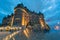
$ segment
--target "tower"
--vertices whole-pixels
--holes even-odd
[[[12,25],[17,26],[26,26],[29,20],[29,15],[24,8],[23,4],[19,4],[15,7],[14,12],[14,16],[12,18]]]
[[[39,19],[42,31],[43,30],[49,30],[49,26],[45,23],[44,16],[44,15],[40,13],[40,18]]]

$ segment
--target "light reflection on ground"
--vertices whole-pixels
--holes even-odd
[[[16,40],[21,40],[19,39],[24,40],[60,40],[60,30],[52,30],[54,31],[50,30],[50,32],[42,33],[44,32],[36,31],[30,31],[29,38],[28,38],[23,34],[25,33],[20,34],[19,32],[19,34],[15,36]]]
[[[45,33],[44,32],[40,32],[40,31],[31,31],[28,29],[28,30],[26,29],[27,33],[25,36],[24,32],[20,32],[17,35],[16,34],[14,38],[15,38],[15,40],[60,40],[60,30],[51,29],[50,31]],[[0,39],[1,37],[4,38],[6,35],[9,35],[9,32],[2,33],[0,32],[1,35],[0,35]],[[28,37],[26,35],[28,35]],[[3,35],[4,37],[2,37]],[[4,35],[3,34],[4,34]]]

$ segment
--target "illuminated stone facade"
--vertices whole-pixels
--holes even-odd
[[[3,18],[2,22],[2,26],[7,26],[7,25],[11,26],[10,23],[11,25],[11,20],[13,15],[10,16],[9,14],[8,16]]]
[[[7,24],[7,26],[9,21],[11,24],[10,26],[26,26],[24,27],[32,26],[32,28],[37,27],[35,28],[40,28],[45,29],[46,28],[46,24],[44,19],[44,15],[40,12],[39,13],[33,12],[29,10],[25,7],[24,8],[23,4],[19,4],[14,8],[14,12],[13,17],[12,15],[9,19],[8,16],[6,20],[4,18],[3,23],[4,24],[8,23]],[[7,20],[8,18],[8,22]]]

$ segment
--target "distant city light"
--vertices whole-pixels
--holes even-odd
[[[59,26],[54,26],[56,27],[53,29],[58,30],[60,29]]]

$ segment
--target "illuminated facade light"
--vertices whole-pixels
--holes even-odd
[[[20,18],[16,18],[15,20],[20,20]]]
[[[24,19],[24,15],[22,15],[22,25],[24,26],[25,25],[25,19]],[[23,13],[24,14],[24,13]]]
[[[29,33],[30,31],[26,28],[23,32],[28,39],[29,37]]]

